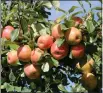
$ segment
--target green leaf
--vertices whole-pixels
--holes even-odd
[[[12,73],[12,69],[9,75],[9,80],[11,81],[15,81],[16,77],[15,78],[13,71]]]
[[[28,87],[23,87],[22,91],[20,92],[31,92],[31,89],[27,88]]]
[[[8,83],[4,83],[4,87],[5,87],[7,92],[13,92],[14,90],[14,86],[13,86]]]
[[[87,20],[86,23],[88,32],[91,33],[95,30],[95,26],[94,26],[92,21],[91,20]]]
[[[59,66],[59,64],[58,60],[57,60],[52,57],[51,56],[52,64],[57,67]]]
[[[30,85],[32,89],[36,89],[36,84],[33,82],[31,82]]]
[[[74,13],[70,16],[75,16],[79,14],[83,13],[83,11],[79,11]]]
[[[64,13],[66,14],[68,13],[64,10],[60,8],[59,8],[56,10]]]
[[[75,21],[73,20],[65,20],[65,25],[69,28],[75,25]]]
[[[12,49],[17,50],[19,48],[19,44],[18,46],[15,42],[8,41],[5,41],[5,46],[9,46],[11,50]]]
[[[95,7],[93,8],[91,9],[93,10],[102,10],[102,7]]]
[[[69,13],[73,12],[76,8],[79,8],[77,6],[73,6],[69,9]]]
[[[52,3],[51,5],[50,1],[44,1],[42,5],[45,6],[50,9],[51,7],[52,9]]]
[[[102,18],[102,13],[101,12],[97,12],[97,16],[100,18],[98,19]]]
[[[15,86],[14,87],[15,91],[17,92],[21,92],[21,87]]]
[[[46,63],[43,63],[42,67],[41,65],[41,69],[44,71],[42,72],[48,72],[49,70],[49,63],[47,61]]]
[[[59,84],[58,86],[59,87],[57,88],[63,92],[68,93],[68,92],[62,84]]]
[[[60,1],[59,0],[53,1],[55,0],[51,1],[53,6],[54,6],[55,10],[56,9],[60,7]]]
[[[19,29],[15,29],[15,30],[11,32],[11,41],[13,41],[17,39],[19,35]]]
[[[64,42],[66,40],[64,38],[60,38],[56,40],[56,43],[59,48]]]
[[[61,16],[56,19],[56,23],[59,23],[66,18],[66,15],[65,14]]]
[[[21,25],[24,35],[28,30],[28,24],[26,19],[22,18],[21,21]]]
[[[61,30],[64,31],[69,29],[63,24],[60,24]]]

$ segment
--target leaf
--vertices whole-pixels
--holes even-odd
[[[73,12],[76,8],[79,8],[77,6],[73,6],[69,9],[69,13]]]
[[[81,11],[79,11],[74,13],[70,16],[75,16],[81,13],[84,13]]]
[[[75,21],[73,20],[65,20],[65,25],[69,28],[75,25]]]
[[[49,70],[49,63],[47,62],[43,64],[41,68],[43,71],[44,72],[48,72]]]
[[[66,40],[64,38],[60,38],[56,40],[56,43],[59,48],[64,42]]]
[[[56,23],[59,23],[66,18],[66,15],[63,15],[61,16],[56,19]]]
[[[53,6],[54,6],[55,10],[56,9],[60,7],[60,1],[59,0],[53,1],[55,0],[51,1]]]
[[[87,31],[90,33],[91,33],[95,30],[95,26],[94,26],[92,21],[91,20],[87,20],[86,23],[87,27]]]
[[[24,35],[28,30],[28,24],[26,19],[22,18],[21,21],[21,27],[23,31]]]
[[[31,92],[31,89],[27,88],[28,87],[23,87],[22,91],[20,92]]]
[[[58,86],[59,87],[57,88],[63,92],[68,93],[68,92],[62,84],[59,84]]]
[[[5,87],[7,92],[13,92],[14,90],[14,86],[10,85],[10,84],[5,82],[4,84],[4,88]]]
[[[15,86],[14,87],[15,91],[17,92],[21,92],[21,87]]]
[[[17,38],[19,35],[19,29],[15,29],[15,30],[11,32],[11,41],[14,41],[16,38],[17,40]]]
[[[9,75],[9,80],[11,81],[15,81],[16,77],[15,78],[13,71],[12,73],[12,69]]]
[[[51,5],[50,1],[44,1],[42,5],[45,6],[50,9],[51,7],[52,9],[52,3]]]
[[[95,7],[90,10],[102,10],[102,7]]]
[[[68,13],[64,10],[60,8],[59,8],[56,10],[64,13],[66,14]]]
[[[57,60],[52,57],[51,58],[52,64],[57,67],[59,66],[59,64],[58,60]]]
[[[17,50],[19,48],[19,44],[18,46],[15,42],[8,41],[5,41],[5,46],[9,46],[11,50],[12,49]]]
[[[35,89],[36,88],[36,84],[33,82],[31,82],[30,85],[32,89]]]
[[[68,30],[68,28],[64,25],[66,24],[60,24],[61,30],[66,31],[64,30]]]

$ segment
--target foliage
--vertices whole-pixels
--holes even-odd
[[[71,92],[84,92],[91,91],[82,86],[81,79],[81,72],[77,69],[75,67],[75,60],[71,57],[69,52],[68,56],[63,59],[58,61],[59,60],[54,59],[48,51],[45,51],[45,55],[42,57],[44,58],[42,63],[38,62],[41,67],[42,72],[40,73],[42,74],[40,78],[32,80],[28,79],[25,75],[23,71],[23,66],[26,64],[19,61],[16,66],[12,66],[7,63],[7,53],[11,50],[17,50],[19,46],[23,44],[27,44],[33,49],[37,47],[37,40],[40,35],[47,34],[51,35],[51,29],[54,24],[59,23],[61,24],[61,28],[64,32],[68,29],[74,25],[74,21],[70,18],[73,16],[79,16],[77,15],[82,13],[86,14],[82,16],[82,18],[84,22],[83,24],[78,26],[77,28],[81,29],[81,30],[83,37],[82,43],[83,41],[86,47],[86,54],[91,56],[94,60],[95,63],[93,72],[97,78],[98,80],[98,85],[95,90],[92,90],[93,93],[95,91],[99,93],[101,89],[102,85],[101,83],[102,77],[102,31],[101,33],[102,27],[101,14],[100,9],[101,11],[101,7],[94,7],[89,10],[91,11],[87,12],[83,5],[82,1],[78,1],[81,7],[81,11],[73,12],[78,8],[80,7],[76,6],[72,6],[68,11],[64,11],[64,10],[59,8],[61,2],[57,1],[49,0],[48,1],[36,0],[32,2],[25,2],[22,0],[15,1],[11,0],[11,2],[9,6],[6,2],[7,1],[2,1],[1,6],[2,11],[1,12],[1,20],[2,28],[8,25],[12,25],[15,29],[16,30],[11,33],[11,40],[7,40],[3,38],[1,38],[1,63],[2,67],[1,78],[1,91],[4,92],[31,92],[40,93],[38,92],[47,93],[65,93],[69,91],[64,87],[70,84],[67,79],[69,78],[71,81],[75,83],[75,87],[71,86]],[[61,16],[62,17],[57,18],[56,22],[49,20],[48,21],[48,16],[52,14],[51,13],[46,11],[46,9],[51,9],[53,6],[57,11],[65,13]],[[56,40],[58,46],[61,46],[65,40],[64,37],[62,38]],[[90,7],[92,6],[90,2],[86,0],[86,3],[88,3]],[[53,67],[51,69],[49,63],[53,63]],[[99,18],[96,21],[94,18],[95,15]],[[95,14],[95,10],[98,10],[97,14]],[[80,75],[80,77],[77,76]]]

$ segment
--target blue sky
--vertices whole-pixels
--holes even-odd
[[[60,8],[66,11],[67,11],[73,6],[79,6],[80,7],[79,3],[77,2],[79,1],[71,1],[67,0],[69,1],[60,1]],[[63,14],[62,12],[58,12],[54,10],[56,9],[52,8],[50,11],[51,12],[51,16],[49,16],[50,21],[51,20],[54,20]],[[101,3],[100,2],[95,0],[96,1],[90,1],[92,5],[92,7],[97,6],[101,6]],[[89,4],[88,6],[88,2],[87,4],[84,0],[83,2],[84,6],[87,11],[90,9]],[[76,11],[81,10],[81,8],[77,8],[79,9],[76,9]],[[81,16],[81,15],[80,14],[80,16]]]

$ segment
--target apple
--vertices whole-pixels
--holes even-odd
[[[32,50],[31,55],[31,60],[33,64],[36,64],[41,58],[44,53],[44,51],[38,48],[34,48],[36,49]]]
[[[63,59],[66,55],[67,57],[68,51],[69,53],[69,48],[67,43],[63,43],[60,47],[57,46],[56,41],[52,44],[51,49],[51,53],[54,58],[58,60]]]
[[[8,40],[12,39],[11,38],[11,32],[15,29],[13,28],[15,27],[11,26],[8,25],[7,27],[6,25],[2,31],[2,38],[6,38]]]
[[[76,67],[81,70],[82,73],[88,73],[92,72],[94,63],[94,61],[91,57],[88,61],[87,59],[87,58],[82,60],[76,64]]]
[[[49,49],[53,43],[53,37],[49,35],[42,35],[38,38],[37,43],[37,44],[39,48],[44,50],[45,49]]]
[[[64,34],[61,29],[60,24],[56,24],[56,25],[52,27],[52,36],[56,39],[64,36]]]
[[[85,52],[85,46],[82,44],[76,44],[78,45],[71,46],[71,53],[73,58],[78,58],[76,59],[81,58],[84,56]]]
[[[72,16],[72,20],[76,21],[75,22],[75,26],[78,26],[79,24],[83,24],[83,20],[79,17],[74,16],[73,18]]]
[[[66,31],[65,34],[65,38],[68,44],[71,45],[75,45],[80,43],[82,39],[82,34],[80,30],[74,27],[72,27]]]
[[[90,73],[85,73],[87,74],[83,74],[81,79],[84,85],[85,86],[90,90],[92,90],[96,88],[97,84],[97,79],[94,74]]]
[[[7,63],[11,65],[15,65],[18,61],[17,51],[13,50],[7,53]]]
[[[26,64],[24,67],[24,72],[26,76],[30,79],[36,79],[40,77],[40,68],[37,66],[32,65],[34,64]]]
[[[29,45],[23,45],[19,47],[17,51],[17,54],[20,61],[26,62],[30,61],[31,57],[30,59],[31,55],[31,47],[30,49]]]

